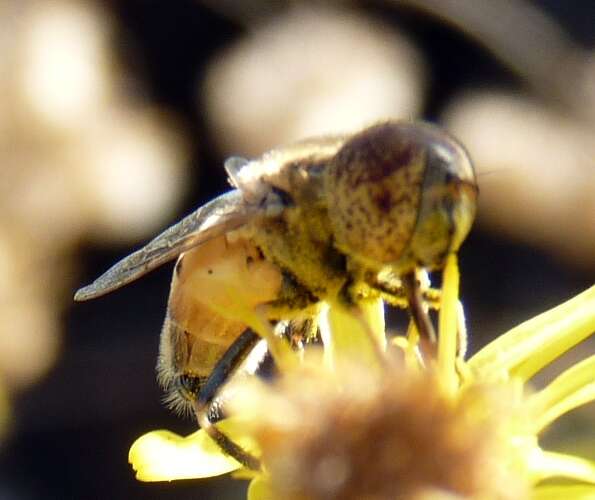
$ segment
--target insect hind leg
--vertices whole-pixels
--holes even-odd
[[[213,424],[212,417],[219,414],[219,409],[213,410],[213,405],[217,405],[217,392],[230,378],[236,369],[248,355],[261,338],[253,330],[247,329],[235,340],[217,363],[195,399],[193,405],[197,420],[200,426],[218,445],[222,450],[246,467],[253,470],[260,470],[260,461],[236,443]]]
[[[230,379],[247,358],[255,353],[262,338],[250,329],[246,329],[230,346],[216,364],[206,381],[200,383],[200,388],[192,403],[199,425],[219,446],[225,453],[231,456],[247,468],[255,470],[260,470],[260,461],[245,450],[217,428],[214,423],[224,418],[223,412],[224,401],[219,396],[219,391]],[[276,326],[277,333],[285,338],[291,347],[296,350],[301,350],[304,343],[316,342],[318,334],[318,328],[315,320],[309,317],[287,321],[278,322]],[[265,380],[274,379],[277,375],[277,368],[268,349],[263,353],[258,353],[258,366],[252,367],[253,372],[244,365],[240,368]]]

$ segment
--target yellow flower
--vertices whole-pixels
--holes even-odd
[[[561,415],[595,399],[595,354],[565,371],[543,389],[532,393],[527,383],[533,375],[595,331],[595,286],[561,305],[510,330],[466,361],[459,347],[466,340],[460,326],[456,256],[450,256],[444,275],[436,359],[420,359],[413,335],[394,338],[385,348],[382,306],[377,300],[363,305],[357,315],[332,304],[323,327],[324,355],[308,350],[301,365],[286,369],[274,384],[243,380],[230,408],[235,417],[216,425],[262,459],[263,472],[244,471],[236,461],[222,454],[201,430],[185,438],[160,430],[141,436],[130,450],[130,460],[140,480],[153,481],[217,475],[233,471],[251,479],[249,499],[384,498],[562,499],[595,497],[595,463],[579,457],[546,451],[539,446],[539,434]]]

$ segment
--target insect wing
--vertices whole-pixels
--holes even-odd
[[[143,247],[120,261],[89,285],[78,290],[73,298],[77,301],[84,301],[104,295],[125,285],[135,280],[159,266],[177,257],[182,253],[211,239],[238,228],[250,221],[253,217],[263,210],[257,205],[247,204],[240,190],[233,190],[214,199],[201,207],[174,225],[167,229]]]

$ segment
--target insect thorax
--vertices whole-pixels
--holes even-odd
[[[337,292],[345,282],[347,277],[345,256],[334,247],[331,229],[325,207],[320,204],[315,204],[306,207],[296,206],[289,207],[278,217],[261,220],[253,238],[266,257],[281,267],[286,274],[292,276],[296,283],[320,299]]]

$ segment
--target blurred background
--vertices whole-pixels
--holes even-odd
[[[476,164],[481,192],[477,225],[461,251],[462,287],[473,351],[510,327],[573,296],[595,283],[595,3],[591,1],[462,0],[292,1],[252,0],[90,1],[74,0],[0,0],[0,499],[127,498],[241,498],[245,484],[227,479],[151,484],[137,483],[127,462],[128,447],[142,433],[161,427],[188,434],[194,423],[178,419],[161,405],[154,369],[171,272],[171,264],[113,294],[89,303],[72,304],[72,293],[162,229],[229,187],[221,166],[228,155],[255,156],[272,147],[313,134],[354,130],[384,118],[425,119],[443,124],[467,146]],[[550,447],[567,448],[595,457],[592,404],[564,418],[546,438]],[[571,360],[595,352],[595,342],[586,342],[535,382],[542,385]],[[590,440],[576,437],[590,425]]]

